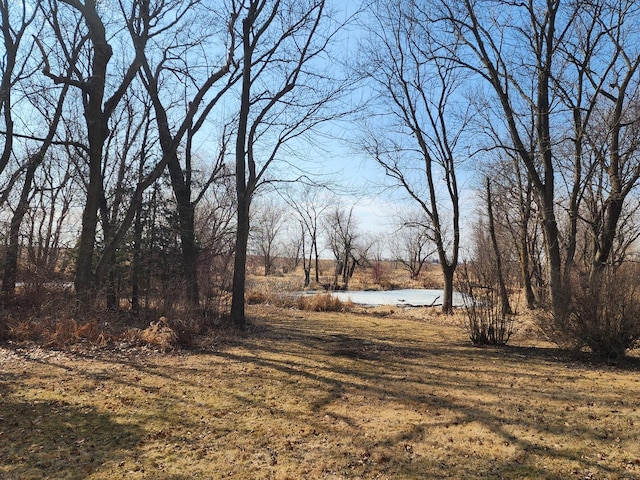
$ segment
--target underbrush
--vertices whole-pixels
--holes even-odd
[[[638,349],[640,338],[640,283],[636,270],[608,267],[597,279],[591,278],[586,274],[572,278],[570,299],[566,303],[566,313],[554,316],[550,313],[539,314],[539,322],[544,332],[560,346],[578,350],[586,346],[597,358],[608,361],[615,361],[625,356],[629,350]]]
[[[164,352],[180,347],[191,347],[197,344],[202,337],[216,333],[225,326],[224,313],[206,310],[182,309],[175,307],[168,309],[160,302],[160,308],[142,308],[135,310],[124,307],[114,311],[109,311],[99,305],[91,309],[78,310],[75,306],[75,298],[68,292],[58,292],[58,295],[45,296],[36,301],[31,297],[20,295],[8,301],[0,311],[0,341],[29,342],[56,349],[65,349],[78,344],[87,344],[93,347],[104,348],[117,344],[136,346],[148,345]],[[339,300],[327,292],[303,295],[272,292],[264,288],[247,291],[246,301],[248,305],[267,305],[316,312],[347,312],[353,309],[353,303]],[[50,297],[49,301],[41,300]]]
[[[91,309],[77,309],[74,296],[68,291],[44,292],[39,298],[35,298],[26,292],[22,292],[9,300],[5,300],[0,312],[0,341],[29,342],[56,349],[65,349],[74,345],[84,343],[96,347],[108,347],[115,344],[148,345],[163,351],[171,350],[180,346],[187,347],[192,345],[196,337],[206,334],[209,330],[218,326],[220,322],[220,316],[217,312],[204,309],[164,308],[121,308],[117,310],[107,310],[101,305],[97,305]]]

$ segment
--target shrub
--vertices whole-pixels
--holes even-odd
[[[508,342],[513,331],[513,327],[515,315],[502,312],[502,306],[496,286],[487,286],[485,287],[477,287],[466,292],[467,297],[465,301],[465,310],[467,318],[467,328],[470,338],[474,345],[485,345],[489,344],[498,345],[504,345]]]
[[[344,302],[329,293],[321,293],[308,296],[304,295],[299,297],[298,302],[298,308],[304,310],[322,312],[344,312],[349,311],[352,305],[351,302]]]
[[[460,284],[459,289],[465,296],[466,328],[473,345],[505,345],[510,339],[513,329],[515,314],[504,311],[497,284],[481,285],[474,283],[466,265],[459,271]]]
[[[258,290],[250,290],[245,293],[245,300],[246,304],[250,305],[265,304],[269,302],[272,296],[272,295],[264,291]]]
[[[587,346],[596,357],[605,360],[615,360],[625,355],[628,350],[636,347],[640,338],[640,281],[636,273],[629,268],[616,268],[610,267],[603,272],[597,281],[587,275],[573,279],[567,313],[560,318],[549,316],[541,325],[546,334],[557,343],[579,349]]]

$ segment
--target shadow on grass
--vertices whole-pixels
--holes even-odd
[[[594,471],[611,478],[628,478],[624,465],[604,465],[597,460],[596,450],[608,452],[607,439],[609,434],[589,420],[587,406],[583,405],[584,412],[574,416],[570,427],[563,415],[553,409],[583,401],[585,392],[571,388],[572,370],[639,370],[640,362],[637,358],[627,358],[614,366],[598,362],[585,352],[575,352],[554,348],[541,348],[513,346],[476,348],[449,340],[435,343],[413,342],[410,337],[380,340],[370,334],[322,332],[322,328],[300,328],[272,324],[270,329],[261,328],[259,334],[243,343],[246,354],[231,351],[215,353],[232,361],[250,363],[262,369],[263,375],[269,370],[278,371],[287,378],[305,379],[326,384],[326,394],[311,405],[314,412],[323,411],[332,416],[331,405],[349,392],[388,399],[433,410],[444,409],[456,414],[457,420],[444,427],[480,424],[507,445],[515,446],[520,456],[512,462],[495,460],[478,478],[500,477],[505,478],[565,478],[540,466],[540,459],[571,465],[575,474],[590,478]],[[429,429],[439,428],[432,419],[399,436],[378,439],[381,444],[391,447],[414,441],[424,441]],[[594,446],[587,451],[551,444],[550,438],[576,438]],[[450,474],[457,471],[461,478],[470,478],[471,473],[463,464],[435,466],[430,464],[428,472],[441,467]],[[613,401],[603,388],[602,395],[592,389],[587,400],[604,405]],[[514,390],[513,385],[500,380],[509,372],[528,383]],[[471,372],[471,367],[482,358],[484,379],[481,384]],[[436,372],[434,376],[409,374],[414,363]],[[620,430],[616,432],[618,439],[629,445],[635,433]],[[466,398],[475,396],[479,388],[490,398],[477,403]],[[538,436],[540,442],[513,432],[523,429]],[[421,470],[415,464],[405,467],[408,474],[416,475]],[[513,370],[518,363],[531,365],[531,371]],[[312,366],[304,360],[314,350],[318,351]],[[285,352],[289,355],[289,359],[275,358],[271,355]],[[358,425],[351,418],[340,416],[349,425]],[[513,405],[508,413],[502,412],[505,404]],[[538,373],[535,364],[543,367]],[[541,408],[535,402],[545,402]]]
[[[602,430],[618,416],[630,415],[634,405],[613,405],[618,397],[593,382],[588,390],[572,386],[578,370],[611,368],[591,363],[589,355],[556,349],[511,346],[476,348],[452,336],[420,338],[410,330],[396,332],[392,324],[376,329],[353,329],[349,324],[291,321],[280,318],[255,325],[245,336],[216,344],[216,348],[188,354],[218,359],[209,372],[206,360],[195,365],[185,360],[169,368],[161,362],[127,358],[115,354],[101,361],[124,365],[139,373],[164,379],[172,388],[161,391],[185,412],[204,406],[182,394],[183,387],[199,389],[202,377],[220,375],[222,382],[211,382],[229,404],[219,416],[212,417],[220,436],[226,428],[252,436],[254,431],[237,423],[222,423],[233,409],[287,424],[304,426],[303,430],[350,442],[349,448],[327,450],[350,479],[358,472],[365,478],[372,478],[392,462],[400,478],[565,478],[552,466],[547,472],[542,463],[562,464],[566,471],[584,478],[629,478],[622,464],[601,465],[594,453],[611,451],[609,435],[627,446],[636,438],[633,429]],[[0,477],[15,478],[82,478],[105,462],[117,463],[134,453],[142,435],[137,426],[129,427],[117,424],[112,416],[64,403],[50,401],[27,403],[17,394],[1,391],[2,440],[9,440],[9,446],[0,445],[0,469]],[[405,422],[377,433],[368,433],[366,423],[369,405],[411,414]],[[473,447],[464,430],[480,426],[481,435],[516,451],[495,456],[490,449],[479,449],[476,459],[466,460]],[[284,395],[302,400],[292,409],[270,397],[249,394],[269,385],[277,387]],[[135,375],[116,375],[109,368],[99,373],[84,372],[88,379],[136,385]],[[457,443],[436,449],[429,437],[435,433],[446,442],[447,430]],[[594,403],[606,407],[601,419],[591,418]],[[247,368],[231,368],[227,371],[238,377],[225,386],[226,369],[237,364]],[[580,447],[565,447],[562,439],[580,438]],[[4,425],[14,412],[20,412],[19,423]],[[253,448],[264,448],[260,434],[255,434]],[[638,369],[637,359],[629,359],[628,369]],[[377,444],[384,450],[377,458],[373,449]],[[421,444],[420,456],[413,452],[413,444]],[[193,418],[188,428],[198,428],[198,418]],[[289,439],[273,435],[273,443]],[[167,425],[175,419],[166,412]],[[39,361],[44,365],[53,365],[52,361]]]
[[[120,462],[131,455],[142,437],[141,431],[137,426],[120,424],[110,415],[99,412],[89,407],[81,407],[65,402],[50,400],[27,401],[13,394],[5,383],[0,390],[0,459],[0,478],[17,479],[40,478],[85,478],[108,462]]]

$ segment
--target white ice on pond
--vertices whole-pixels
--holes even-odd
[[[400,289],[402,290],[378,291],[333,291],[331,294],[342,301],[350,301],[355,304],[370,306],[388,305],[417,307],[426,306],[442,306],[443,290],[421,289]],[[453,297],[453,307],[464,307],[464,295],[458,292],[454,292]]]

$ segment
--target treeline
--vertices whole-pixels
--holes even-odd
[[[640,330],[637,290],[638,278],[631,256],[638,237],[638,180],[640,176],[640,42],[635,30],[640,20],[640,6],[632,0],[561,1],[547,2],[400,0],[392,2],[372,2],[366,25],[362,69],[374,91],[361,145],[392,180],[423,212],[437,249],[445,285],[445,310],[450,308],[450,294],[459,260],[464,194],[470,183],[484,195],[483,224],[478,229],[474,256],[476,272],[470,283],[481,283],[501,293],[502,312],[508,313],[505,257],[510,253],[518,259],[518,276],[529,308],[540,308],[549,314],[543,325],[552,340],[578,348],[587,346],[598,355],[609,358],[620,356],[638,341]],[[464,172],[471,165],[480,174],[471,183]]]

